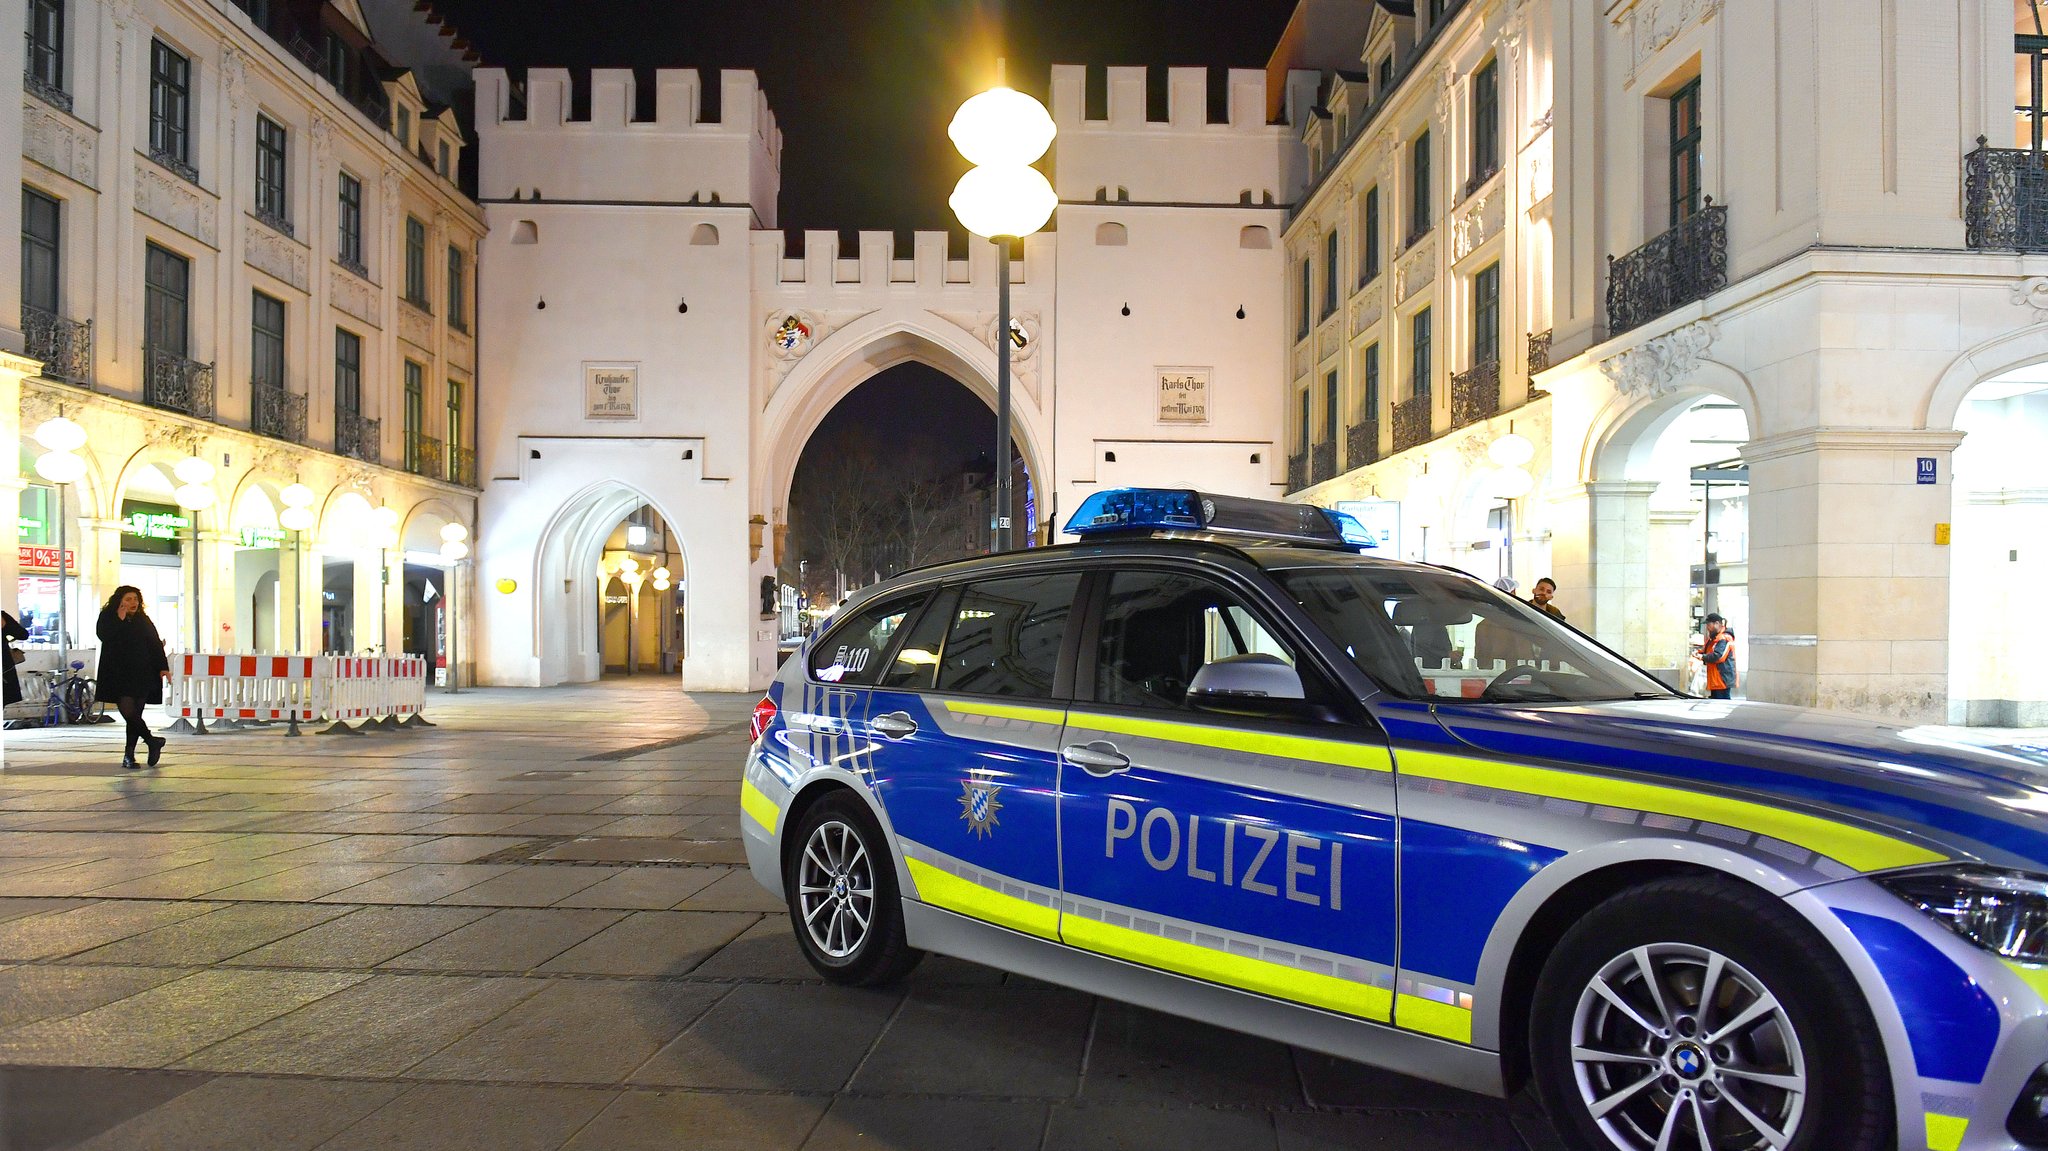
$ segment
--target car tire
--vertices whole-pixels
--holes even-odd
[[[1781,1144],[1786,1151],[1873,1151],[1894,1146],[1892,1091],[1877,1026],[1853,979],[1824,939],[1779,899],[1731,880],[1686,876],[1625,890],[1601,903],[1564,934],[1544,966],[1531,1004],[1530,1065],[1539,1096],[1568,1145],[1586,1151],[1649,1151],[1665,1136],[1670,1147],[1700,1148],[1699,1126],[1707,1126],[1715,1151],[1749,1151]],[[1758,1123],[1772,1127],[1777,1140],[1762,1135]]]
[[[849,986],[883,985],[902,979],[921,961],[924,953],[908,945],[894,863],[881,830],[860,798],[842,789],[825,796],[807,810],[786,841],[784,886],[794,934],[807,961],[828,981]]]

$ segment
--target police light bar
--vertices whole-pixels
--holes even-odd
[[[1376,546],[1366,528],[1350,514],[1311,505],[1206,494],[1184,489],[1127,488],[1102,491],[1088,497],[1067,522],[1064,531],[1084,538],[1174,532],[1232,535],[1360,549]]]

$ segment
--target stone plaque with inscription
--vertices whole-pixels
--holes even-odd
[[[1165,423],[1207,423],[1209,418],[1210,369],[1189,367],[1161,367],[1156,370],[1159,421]]]
[[[636,420],[638,416],[638,363],[585,363],[586,417],[592,420]]]

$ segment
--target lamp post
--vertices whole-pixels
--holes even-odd
[[[180,484],[174,493],[175,502],[188,516],[191,547],[193,632],[187,650],[196,653],[203,651],[206,638],[202,615],[201,594],[203,574],[197,513],[213,505],[217,496],[210,484],[216,473],[214,466],[206,460],[195,455],[179,461],[173,468],[173,474]]]
[[[389,655],[388,603],[391,574],[389,566],[389,551],[399,543],[398,529],[399,515],[398,510],[383,504],[373,511],[373,539],[379,553],[380,604],[377,651],[379,655]]]
[[[456,644],[459,602],[455,599],[463,560],[469,555],[468,532],[465,526],[459,523],[448,523],[442,527],[440,553],[449,566],[445,598],[447,605],[446,681],[445,689],[448,694],[457,694],[459,667]]]
[[[304,563],[303,533],[311,528],[316,520],[311,506],[317,498],[312,489],[301,483],[295,482],[280,492],[280,498],[286,507],[279,517],[280,525],[294,533],[294,652],[303,654],[303,605]]]
[[[998,248],[999,311],[995,338],[998,353],[996,477],[994,523],[994,551],[1010,550],[1012,501],[1010,405],[1010,242],[1042,229],[1057,204],[1057,196],[1045,177],[1030,165],[1045,153],[1057,131],[1044,106],[1032,97],[1000,84],[963,102],[950,123],[947,133],[961,154],[975,166],[962,176],[948,202],[967,230],[992,240]]]
[[[68,596],[69,565],[67,561],[66,534],[67,486],[82,477],[86,467],[85,460],[75,453],[85,445],[87,437],[83,427],[60,414],[38,426],[34,434],[36,441],[48,451],[35,462],[36,473],[57,488],[58,597],[57,624],[59,651],[58,678],[68,673],[69,661],[66,607]]]

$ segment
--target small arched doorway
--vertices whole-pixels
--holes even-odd
[[[678,674],[690,652],[686,553],[682,535],[655,502],[637,490],[612,481],[589,490],[569,501],[544,532],[536,575],[541,683],[590,682],[606,674]]]

